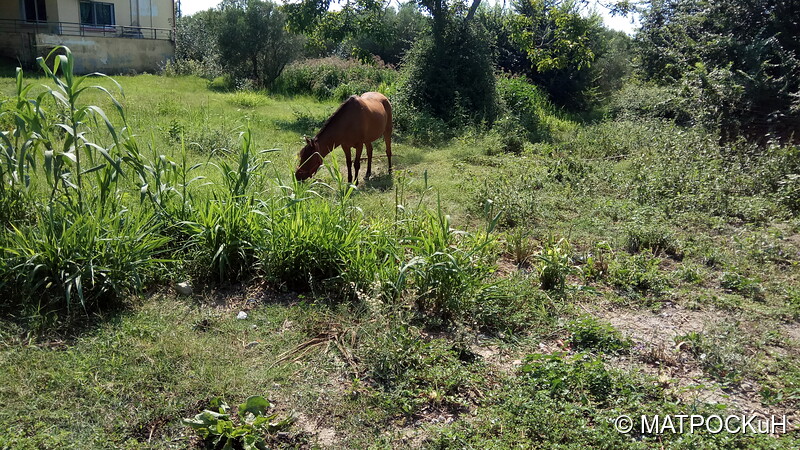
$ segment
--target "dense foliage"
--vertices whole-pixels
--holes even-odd
[[[735,139],[741,131],[759,140],[767,136],[790,138],[800,122],[800,21],[800,5],[793,1],[775,0],[752,2],[732,0],[710,2],[702,0],[651,1],[643,16],[642,28],[637,35],[643,75],[663,85],[680,84],[686,89],[697,110],[696,119],[704,125],[719,129],[725,139]]]
[[[450,22],[440,37],[436,35],[418,40],[406,57],[403,74],[403,82],[399,94],[400,101],[410,107],[429,114],[433,117],[457,126],[467,123],[493,122],[497,113],[496,93],[491,51],[485,34],[470,21],[460,19]]]

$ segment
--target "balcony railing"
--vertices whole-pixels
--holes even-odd
[[[0,32],[16,32],[41,33],[72,36],[103,37],[112,37],[138,39],[174,40],[174,33],[173,29],[111,25],[87,25],[78,23],[62,22],[30,22],[22,20],[0,19]]]

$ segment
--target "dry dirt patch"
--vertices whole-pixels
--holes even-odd
[[[710,310],[690,310],[668,302],[660,311],[619,309],[600,309],[590,312],[609,323],[635,341],[631,355],[612,359],[612,365],[628,370],[639,370],[654,377],[680,401],[690,407],[698,403],[720,404],[728,406],[731,412],[760,415],[764,417],[786,415],[790,424],[800,424],[800,416],[795,409],[762,404],[759,392],[761,388],[757,382],[746,379],[734,386],[724,386],[708,377],[702,370],[696,359],[681,349],[682,344],[675,338],[693,332],[702,333],[727,320],[740,319],[722,311]],[[800,337],[796,327],[786,331],[791,337]]]

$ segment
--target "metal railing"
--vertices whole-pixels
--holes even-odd
[[[87,25],[78,23],[62,22],[31,22],[22,20],[6,19],[0,19],[0,33],[8,32],[42,33],[60,35],[96,37],[112,37],[138,39],[174,40],[174,29],[113,25]]]

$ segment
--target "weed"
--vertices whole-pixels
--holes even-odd
[[[706,272],[699,266],[691,264],[683,264],[676,270],[674,274],[677,279],[684,282],[694,284],[698,284],[704,281],[706,276]]]
[[[613,255],[612,249],[608,243],[606,241],[595,243],[593,251],[587,253],[583,259],[585,264],[582,268],[582,272],[585,280],[590,281],[598,281],[607,278],[609,273],[609,260]]]
[[[522,227],[518,227],[512,229],[505,234],[506,251],[511,255],[512,259],[517,266],[524,266],[530,263],[536,251],[536,245],[532,238],[532,232]]]
[[[480,364],[469,364],[460,359],[458,349],[441,339],[425,340],[416,329],[400,324],[395,324],[379,334],[370,346],[364,350],[363,359],[369,369],[368,375],[382,389],[372,398],[391,414],[413,416],[427,406],[458,412],[470,404],[472,392],[482,379]]]
[[[267,415],[267,411],[273,406],[262,396],[251,396],[242,404],[238,408],[238,425],[230,414],[230,407],[219,397],[213,399],[210,403],[210,409],[206,409],[193,418],[183,419],[183,423],[189,426],[197,432],[205,443],[207,448],[217,449],[222,448],[267,449],[267,441],[263,435],[273,435],[288,428],[294,421],[291,417],[272,422],[279,417],[278,413]]]
[[[737,383],[741,380],[748,365],[745,351],[744,338],[736,323],[724,323],[707,329],[704,333],[692,332],[683,336],[676,336],[675,340],[679,347],[684,349],[696,357],[701,366],[706,373],[723,382]]]
[[[347,96],[377,90],[381,85],[385,86],[393,83],[397,76],[394,70],[360,63],[353,60],[344,60],[334,57],[301,61],[289,64],[273,84],[272,88],[275,92],[288,95],[311,95],[319,99],[325,99],[334,98],[338,100],[344,100]]]
[[[571,246],[568,241],[562,238],[557,241],[551,236],[543,245],[542,249],[535,257],[539,261],[538,268],[540,285],[543,290],[550,291],[557,293],[563,293],[565,289],[566,285],[567,276],[578,271],[573,263]]]
[[[619,331],[614,328],[609,324],[603,323],[592,317],[586,317],[584,319],[573,321],[567,327],[571,334],[571,343],[577,350],[593,350],[611,353],[623,353],[628,351],[632,347],[633,343],[630,338],[624,338]]]
[[[625,249],[631,253],[637,253],[643,250],[649,250],[656,256],[663,252],[670,256],[681,257],[680,246],[674,233],[662,226],[634,224],[627,227],[626,234]]]
[[[163,261],[158,255],[168,239],[158,234],[158,228],[144,216],[137,217],[122,211],[114,215],[88,215],[74,216],[60,208],[54,206],[40,216],[35,227],[14,228],[3,234],[4,246],[0,250],[10,270],[5,281],[16,284],[15,297],[24,302],[32,302],[46,308],[54,306],[70,310],[78,306],[87,310],[104,305],[104,301],[118,300],[142,287],[146,282],[155,278]]]
[[[256,92],[239,90],[229,96],[228,101],[237,106],[250,109],[258,107],[267,103],[267,98],[263,95]]]
[[[765,300],[765,295],[764,290],[761,286],[759,280],[746,277],[734,271],[734,272],[727,271],[722,273],[720,281],[721,287],[733,291],[737,292],[752,300],[761,301]]]
[[[660,259],[647,254],[638,254],[630,256],[625,254],[618,254],[611,262],[609,266],[609,282],[613,285],[621,289],[628,294],[634,294],[645,295],[649,293],[655,295],[661,295],[668,286],[668,282],[660,272],[659,267]]]

